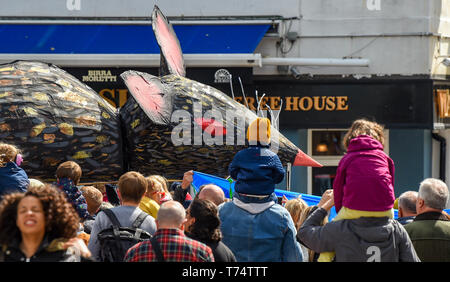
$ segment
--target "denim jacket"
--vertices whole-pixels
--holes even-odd
[[[275,202],[277,199],[274,193],[264,198],[258,198],[246,196],[236,193],[233,197],[233,201],[225,203],[219,206],[219,215],[221,222],[221,229],[223,236],[223,243],[229,247],[234,254],[238,262],[282,262],[286,261],[295,262],[302,262],[302,253],[300,245],[296,239],[296,230],[289,212],[283,207]]]

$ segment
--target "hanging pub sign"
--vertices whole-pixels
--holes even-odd
[[[300,128],[348,128],[354,119],[365,118],[379,122],[388,128],[432,128],[433,122],[433,93],[431,80],[408,80],[352,81],[323,82],[269,81],[256,81],[252,87],[246,87],[245,96],[239,95],[234,99],[255,111],[258,106],[256,92],[260,100],[259,108],[263,110],[269,107],[273,110],[280,110],[279,127]]]
[[[213,87],[218,89],[227,94],[230,94],[231,89],[231,85],[240,85],[240,83],[247,85],[252,83],[253,79],[253,72],[252,68],[236,67],[198,67],[196,68],[187,68],[186,73],[186,77],[193,80],[199,81],[205,84]]]
[[[448,89],[435,89],[435,98],[437,110],[437,115],[438,113],[439,118],[450,118],[450,90]]]

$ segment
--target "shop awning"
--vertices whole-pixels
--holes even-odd
[[[0,54],[159,54],[160,50],[156,42],[151,25],[125,25],[103,24],[1,24],[0,29],[0,37],[3,43],[0,47]],[[214,25],[199,24],[195,25],[173,25],[179,39],[184,54],[252,54],[269,28],[270,24],[226,24]]]
[[[20,60],[36,60],[67,67],[85,67],[128,66],[157,67],[160,63],[160,50],[149,22],[110,22],[93,23],[94,21],[47,21],[37,23],[33,20],[28,21],[24,20],[23,24],[16,21],[0,21],[0,37],[4,43],[0,45],[0,64]],[[262,39],[275,22],[271,21],[249,21],[228,21],[208,22],[194,21],[190,23],[183,22],[173,25],[182,49],[185,63],[187,67],[260,67],[264,65],[313,66],[356,66],[367,67],[370,61],[366,59],[319,58],[280,58],[262,57],[260,53],[255,53],[256,48]]]

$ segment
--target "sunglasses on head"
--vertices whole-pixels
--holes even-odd
[[[163,191],[155,191],[151,193],[154,194],[158,193],[162,196],[160,197],[163,197],[165,196],[165,192]]]

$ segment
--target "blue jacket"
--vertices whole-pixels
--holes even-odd
[[[26,192],[29,184],[28,176],[24,170],[18,166],[13,162],[8,162],[5,167],[0,167],[0,198],[7,194],[17,192]]]
[[[260,199],[245,196],[235,193],[232,202],[226,202],[219,206],[219,215],[221,222],[221,229],[223,236],[223,242],[234,254],[238,262],[301,262],[303,258],[300,245],[296,239],[296,230],[292,219],[288,211],[283,207],[276,203],[277,197],[274,193],[267,197]]]
[[[235,187],[235,191],[246,194],[257,195],[270,195],[275,190],[275,184],[279,183],[284,179],[285,171],[278,156],[267,147],[257,146],[249,146],[249,147],[238,152],[233,159],[229,167],[229,173],[232,178],[236,180]]]

